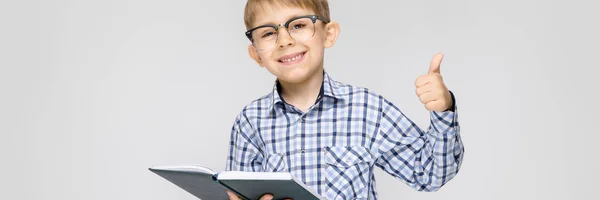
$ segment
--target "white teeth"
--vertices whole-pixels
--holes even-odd
[[[303,54],[301,54],[295,57],[282,60],[281,61],[285,63],[288,62],[294,61],[301,58]]]

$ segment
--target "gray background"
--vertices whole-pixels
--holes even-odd
[[[254,63],[247,55],[243,21],[243,1],[156,0],[50,1],[1,1],[0,10],[0,199],[196,199],[146,169],[151,166],[169,164],[202,164],[217,170],[224,168],[229,132],[234,118],[244,105],[270,91],[275,77]],[[598,159],[598,79],[599,34],[597,3],[578,1],[463,0],[449,1],[331,0],[331,17],[341,23],[341,34],[336,45],[326,52],[326,68],[335,80],[373,89],[393,101],[413,120],[423,127],[428,125],[428,113],[415,95],[413,82],[420,75],[426,73],[433,53],[439,51],[446,53],[441,70],[447,85],[456,95],[466,152],[463,166],[457,177],[436,193],[417,192],[380,170],[376,171],[380,199],[589,199],[596,194],[600,165]]]

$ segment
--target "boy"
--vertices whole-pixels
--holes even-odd
[[[274,172],[288,171],[326,199],[377,199],[373,169],[375,165],[419,191],[436,191],[456,175],[462,162],[464,149],[460,138],[454,97],[444,84],[439,71],[442,54],[436,54],[431,62],[429,73],[418,78],[415,83],[417,95],[430,113],[431,125],[427,131],[422,131],[394,105],[383,97],[367,89],[349,85],[333,80],[325,71],[323,65],[324,49],[333,46],[339,34],[339,23],[330,21],[328,4],[326,0],[248,0],[245,10],[246,35],[251,42],[248,48],[250,57],[277,77],[272,92],[248,104],[237,117],[232,128],[230,145],[225,170]],[[286,194],[267,194],[260,199],[270,199]],[[232,192],[229,199],[239,199]]]

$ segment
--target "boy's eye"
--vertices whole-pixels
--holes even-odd
[[[272,35],[276,33],[273,32],[265,32],[267,33],[263,33],[262,36],[263,38],[272,36]]]
[[[300,29],[305,27],[306,25],[301,23],[299,24],[294,24],[292,27],[292,29]]]

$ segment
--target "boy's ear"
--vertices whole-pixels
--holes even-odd
[[[332,47],[335,43],[339,35],[340,31],[340,27],[338,22],[332,21],[325,26],[325,31],[326,37],[324,42],[324,46],[327,48]]]
[[[256,48],[251,44],[248,47],[248,52],[250,57],[257,62],[257,63],[260,67],[264,67],[264,65]]]

